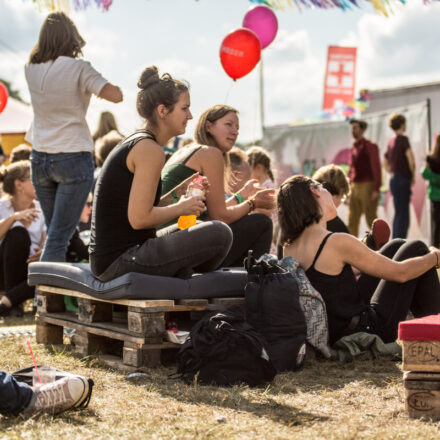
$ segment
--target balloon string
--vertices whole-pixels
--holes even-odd
[[[226,94],[225,99],[225,105],[227,105],[228,100],[230,92],[232,88],[235,83],[235,80],[233,80],[230,85]]]

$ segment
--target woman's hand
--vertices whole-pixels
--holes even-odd
[[[260,208],[270,210],[274,209],[275,205],[275,190],[273,189],[265,189],[257,192],[251,199],[253,201],[255,208]]]
[[[23,223],[23,224],[26,228],[30,226],[30,224],[34,221],[39,217],[38,213],[41,211],[35,208],[30,208],[24,210],[15,212],[14,215],[14,221],[19,221]]]
[[[433,246],[430,246],[429,248],[430,252],[434,254],[435,256],[434,267],[439,268],[440,260],[440,250]]]
[[[182,196],[177,204],[180,210],[179,215],[195,215],[199,216],[201,212],[206,211],[206,206],[204,202],[205,198],[204,196],[189,196],[191,197]]]
[[[258,191],[263,189],[258,185],[258,180],[254,179],[249,179],[246,183],[238,192],[242,195],[243,199],[246,200],[255,195]]]
[[[36,248],[35,251],[35,253],[29,256],[29,258],[25,261],[28,263],[39,261],[42,253],[42,249],[40,248]]]

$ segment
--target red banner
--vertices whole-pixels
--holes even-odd
[[[353,100],[355,95],[356,61],[356,55],[357,49],[352,47],[347,47],[329,46],[328,52],[324,88],[324,94],[323,111],[329,111]]]

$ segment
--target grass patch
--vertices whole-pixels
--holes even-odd
[[[125,374],[100,366],[94,358],[79,358],[67,346],[47,347],[36,344],[33,337],[31,343],[38,362],[81,374],[94,380],[95,386],[90,406],[85,410],[65,413],[56,417],[44,416],[29,419],[0,417],[0,439],[85,440],[92,439],[255,439],[439,439],[440,422],[408,418],[404,410],[404,394],[400,364],[390,361],[359,361],[347,364],[336,362],[313,362],[299,372],[281,374],[265,388],[251,389],[245,386],[226,388],[186,385],[179,381],[169,379],[168,375],[175,371],[174,367],[145,370],[148,376],[134,382],[127,381]],[[24,338],[8,338],[0,341],[0,368],[9,372],[29,366],[31,362]]]

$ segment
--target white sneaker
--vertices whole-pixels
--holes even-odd
[[[81,376],[70,375],[51,383],[44,385],[35,391],[36,395],[32,400],[30,405],[24,412],[26,415],[30,415],[41,412],[47,412],[53,414],[57,414],[66,410],[80,406],[85,400],[89,393],[89,384],[87,379]]]

